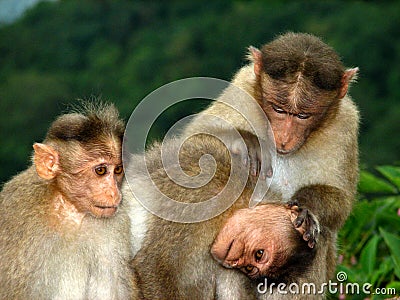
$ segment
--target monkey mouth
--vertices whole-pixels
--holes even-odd
[[[232,246],[234,242],[234,238],[230,243],[227,248],[225,248],[215,247],[215,243],[211,250],[211,254],[216,261],[221,264],[225,267],[228,268],[232,268],[232,266],[228,263],[226,261],[226,257],[227,257]]]
[[[118,206],[116,205],[109,206],[105,206],[95,205],[95,207],[102,209],[117,209]]]
[[[115,213],[116,209],[117,211],[118,205],[111,205],[107,206],[99,205],[95,205],[96,208],[102,211],[114,211]]]
[[[296,150],[297,149],[292,149],[288,150],[278,149],[277,147],[277,153],[281,155],[286,155],[290,154]]]
[[[116,213],[118,206],[119,205],[94,205],[95,209],[93,212],[96,216],[101,217],[108,217],[112,216]]]
[[[223,259],[222,263],[224,267],[229,268],[233,268],[237,266],[238,262],[238,260],[230,261],[229,262],[225,259],[227,258],[230,251],[235,240],[233,239],[226,250],[225,257]]]

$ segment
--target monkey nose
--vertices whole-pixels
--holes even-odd
[[[121,195],[120,191],[116,190],[117,191],[110,191],[112,192],[108,195],[109,201],[113,203],[113,205],[118,206],[120,203],[122,199],[122,193]]]
[[[281,149],[284,150],[285,150],[285,148],[288,142],[286,141],[282,141],[281,144]]]
[[[291,138],[288,136],[287,136],[283,138],[280,143],[282,149],[285,150],[285,149],[288,145],[289,143],[290,145]]]

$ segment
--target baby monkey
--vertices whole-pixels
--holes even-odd
[[[22,172],[5,184],[0,196],[0,299],[128,299],[134,296],[134,288],[128,263],[131,257],[129,238],[130,234],[130,224],[121,199],[120,187],[123,176],[121,156],[121,145],[125,126],[113,105],[88,105],[82,113],[73,113],[62,115],[51,125],[44,142],[34,144],[33,164],[26,171]]]
[[[282,279],[292,274],[291,267],[298,266],[298,262],[311,260],[315,253],[310,244],[303,240],[303,235],[306,229],[305,223],[295,228],[294,224],[299,216],[300,210],[296,203],[284,205],[282,204],[269,203],[250,209],[246,208],[238,210],[228,219],[217,236],[211,249],[211,253],[214,258],[225,267],[239,269],[252,279],[256,279],[262,277],[267,277],[271,279]]]

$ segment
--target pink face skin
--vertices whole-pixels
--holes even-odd
[[[278,80],[273,80],[263,72],[263,62],[262,53],[258,48],[250,47],[251,54],[254,64],[254,73],[260,81],[262,89],[262,97],[259,101],[270,122],[275,138],[276,147],[278,153],[284,155],[292,153],[300,149],[314,129],[318,127],[322,119],[324,119],[328,108],[346,96],[350,83],[357,74],[358,68],[349,69],[344,72],[341,81],[341,86],[338,90],[328,91],[323,91],[318,89],[313,85],[304,80],[301,73],[297,73],[297,80],[292,83],[283,83]]]
[[[64,168],[60,162],[60,154],[50,145],[37,143],[34,146],[35,151],[34,160],[37,172],[40,177],[50,182],[54,183],[54,211],[58,219],[63,220],[71,220],[75,223],[80,224],[84,216],[89,214],[95,217],[110,217],[115,214],[122,198],[120,188],[123,176],[123,170],[122,163],[119,151],[110,151],[110,155],[94,158],[81,148],[79,149],[79,153],[69,154],[67,155],[75,155],[77,160],[76,167]],[[121,149],[117,147],[111,147],[111,149]]]
[[[251,278],[256,278],[264,276],[275,276],[279,273],[279,269],[286,264],[288,260],[295,251],[299,243],[303,243],[300,233],[294,227],[292,222],[297,216],[297,211],[290,208],[284,205],[268,204],[258,206],[254,208],[242,209],[235,212],[233,216],[229,218],[219,233],[212,246],[211,253],[215,259],[225,267],[230,268],[237,268],[246,274]]]
[[[63,188],[63,194],[66,199],[73,203],[79,212],[86,214],[88,213],[95,217],[110,217],[114,215],[121,201],[121,197],[120,187],[123,176],[123,170],[121,161],[117,159],[108,159],[100,158],[93,161],[89,161],[85,166],[71,177],[65,178],[60,178],[60,182],[59,186]]]

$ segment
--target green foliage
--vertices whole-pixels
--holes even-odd
[[[341,231],[339,237],[341,263],[338,267],[338,271],[345,271],[348,276],[347,282],[363,284],[368,283],[372,284],[370,291],[374,292],[376,288],[395,288],[398,296],[400,292],[400,167],[390,166],[382,166],[377,168],[378,174],[362,171],[359,184],[360,200],[355,206],[352,214]],[[385,299],[384,295],[369,295],[370,299]],[[364,299],[367,295],[353,295],[350,299]]]
[[[321,1],[209,1],[206,6],[201,0],[185,1],[104,0],[99,1],[61,0],[42,2],[27,12],[24,17],[12,24],[0,27],[0,109],[6,116],[0,119],[1,162],[0,182],[4,181],[25,167],[29,159],[32,143],[41,139],[51,121],[76,99],[99,95],[104,99],[114,102],[126,118],[140,101],[155,89],[171,81],[193,76],[208,76],[229,80],[237,69],[245,63],[246,48],[250,45],[259,46],[273,39],[277,34],[292,30],[312,33],[320,36],[340,53],[346,66],[360,66],[359,82],[351,88],[351,93],[360,108],[362,119],[360,138],[362,161],[368,165],[382,164],[399,161],[400,139],[392,138],[393,133],[400,132],[400,72],[400,33],[398,23],[400,16],[400,1],[343,1],[339,0]],[[157,137],[162,134],[176,117],[198,111],[202,105],[189,105],[186,110],[176,109],[166,113],[165,117],[155,128],[153,135]]]

